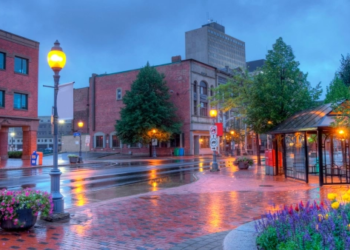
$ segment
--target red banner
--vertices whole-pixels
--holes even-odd
[[[217,127],[217,136],[223,136],[223,124],[221,123],[215,123],[215,124]]]

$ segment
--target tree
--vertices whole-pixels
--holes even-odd
[[[340,59],[341,64],[339,72],[339,76],[343,82],[347,87],[350,87],[350,54],[348,54],[345,58],[342,54],[341,57],[342,57],[341,60]]]
[[[325,103],[336,103],[343,100],[348,99],[350,99],[350,94],[349,87],[346,86],[340,77],[336,74],[334,78],[330,84],[326,89],[326,94]]]
[[[304,109],[312,108],[317,105],[317,101],[322,93],[320,83],[313,89],[307,79],[307,74],[304,74],[299,68],[299,62],[296,61],[291,47],[284,43],[283,39],[279,38],[273,46],[273,49],[268,51],[265,63],[261,69],[262,73],[257,75],[253,84],[249,98],[249,104],[247,107],[247,117],[246,122],[251,126],[253,130],[259,133],[265,133],[295,113]]]
[[[141,69],[136,79],[131,86],[131,90],[126,92],[125,96],[123,98],[123,102],[125,105],[120,112],[120,120],[118,120],[115,126],[118,137],[125,143],[129,144],[142,142],[143,143],[149,143],[154,136],[160,141],[168,141],[172,135],[179,132],[182,125],[179,121],[176,115],[176,110],[173,104],[169,101],[170,97],[169,90],[164,79],[164,75],[159,73],[154,67],[151,67],[148,62],[145,67]],[[152,129],[156,129],[156,133],[152,133]]]

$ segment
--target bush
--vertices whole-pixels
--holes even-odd
[[[22,151],[9,151],[8,153],[8,157],[11,158],[21,158],[22,156]]]
[[[256,223],[256,229],[258,233],[257,244],[262,250],[292,250],[296,249],[311,250],[323,250],[350,249],[350,189],[347,194],[343,195],[341,201],[336,199],[337,195],[332,193],[328,195],[329,202],[319,204],[315,202],[311,203],[309,202],[305,205],[301,202],[294,207],[292,206],[289,207],[285,206],[280,210],[274,213],[268,212],[264,218]]]

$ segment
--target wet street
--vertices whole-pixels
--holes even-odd
[[[192,159],[169,160],[165,159],[133,160],[116,161],[110,160],[65,166],[60,166],[61,174],[61,193],[63,194],[65,202],[65,208],[69,208],[77,206],[82,206],[91,203],[110,199],[120,197],[160,190],[165,188],[174,187],[193,182],[196,178],[194,172],[202,172],[210,167],[211,160],[207,158],[196,158]],[[50,191],[50,177],[49,173],[52,167],[44,167],[32,168],[31,167],[18,169],[2,169],[0,172],[0,189],[16,190],[27,187],[44,191]]]

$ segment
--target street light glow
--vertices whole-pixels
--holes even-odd
[[[344,131],[343,130],[339,130],[339,134],[344,134]]]
[[[63,52],[59,42],[57,41],[53,44],[55,45],[48,54],[48,58],[47,56],[49,67],[55,71],[59,71],[64,68],[66,61],[66,56],[64,52]]]
[[[211,109],[210,112],[210,116],[214,118],[217,116],[217,110],[213,109]]]
[[[152,132],[154,135],[156,133],[156,129],[153,129]]]
[[[84,126],[84,123],[81,121],[78,122],[78,127],[81,128]]]
[[[59,120],[59,124],[64,124],[65,122],[65,120]]]
[[[15,132],[11,132],[10,134],[12,138],[13,137],[15,136]]]
[[[232,130],[230,132],[232,136],[234,133],[234,131]]]

